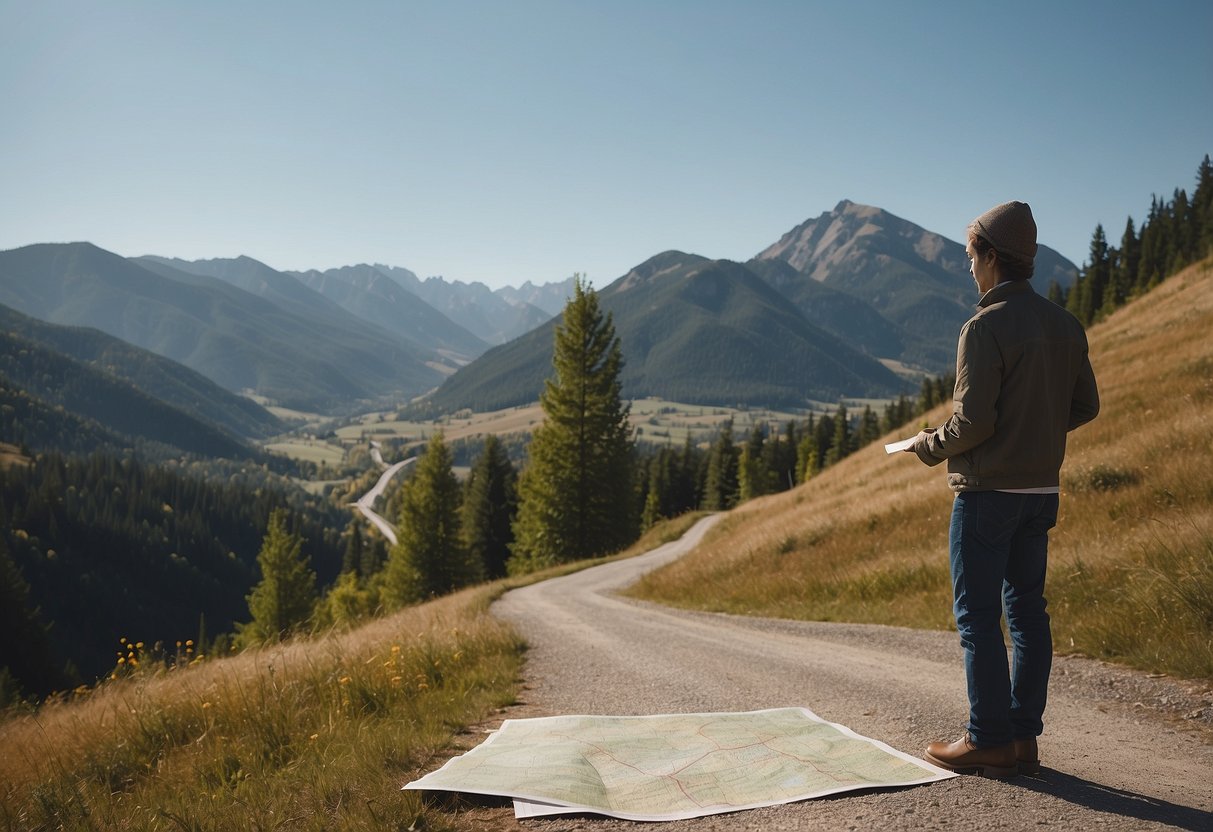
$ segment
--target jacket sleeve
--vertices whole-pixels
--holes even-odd
[[[927,465],[936,465],[948,458],[965,452],[980,444],[993,435],[997,416],[997,403],[1001,390],[1003,371],[1003,360],[996,340],[980,319],[972,319],[964,326],[959,337],[953,415],[938,429],[922,435],[915,447],[916,454]]]
[[[1072,430],[1094,419],[1100,410],[1100,401],[1095,377],[1086,352],[1084,351],[1082,362],[1076,380],[1071,402],[1067,431]]]

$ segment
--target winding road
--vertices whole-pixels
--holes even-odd
[[[708,517],[681,539],[637,558],[615,562],[510,592],[491,607],[494,614],[517,626],[530,645],[523,702],[505,717],[584,713],[617,715],[747,710],[798,705],[915,755],[931,740],[959,736],[967,708],[961,653],[955,634],[863,625],[797,622],[678,611],[622,598],[614,591],[693,548],[718,518]],[[990,829],[1213,830],[1213,752],[1207,720],[1185,723],[1167,713],[1212,703],[1213,692],[1071,656],[1056,659],[1041,751],[1045,770],[1038,776],[999,781],[964,776],[928,786],[860,793],[668,824],[669,830],[853,830]],[[508,807],[479,809],[470,820],[483,828],[540,830],[623,829],[641,825],[586,815],[515,821]]]
[[[395,545],[397,541],[395,527],[380,515],[374,511],[374,504],[383,493],[391,479],[405,467],[410,465],[416,461],[416,457],[407,459],[389,466],[383,459],[378,442],[371,442],[371,456],[376,463],[385,469],[373,488],[357,500],[353,505],[361,513],[373,524],[379,529],[391,545]]]

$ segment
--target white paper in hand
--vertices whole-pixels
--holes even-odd
[[[917,436],[892,443],[885,444],[884,448],[887,454],[891,454],[907,450],[914,445]]]

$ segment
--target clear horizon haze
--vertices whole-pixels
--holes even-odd
[[[1198,164],[1213,148],[1213,2],[958,2],[539,2],[159,2],[0,2],[0,250],[36,243],[86,240],[125,256],[152,254],[193,259],[248,255],[284,271],[376,262],[492,287],[558,281],[580,272],[599,288],[668,248],[742,262],[843,199],[873,205],[959,242],[970,219],[997,203],[1016,198],[1032,204],[1043,242],[1081,266],[1097,222],[1117,246],[1129,215],[1139,227],[1155,194],[1168,200],[1177,186],[1191,193]]]

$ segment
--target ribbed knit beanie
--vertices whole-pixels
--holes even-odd
[[[970,224],[969,229],[990,243],[999,254],[1016,261],[1029,265],[1033,263],[1037,250],[1037,228],[1029,204],[1017,201],[1010,201],[990,209],[978,217]]]

